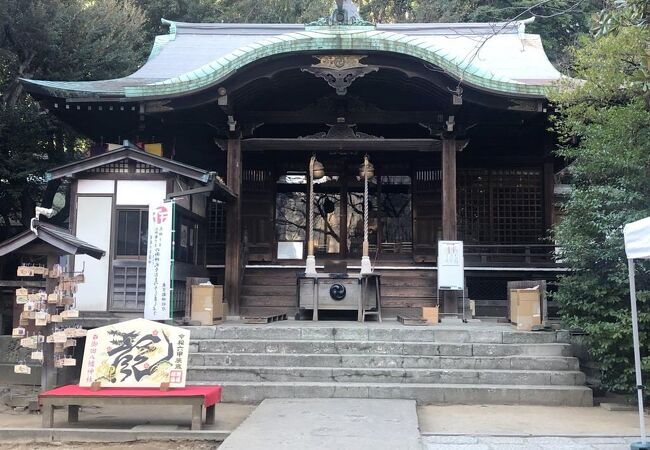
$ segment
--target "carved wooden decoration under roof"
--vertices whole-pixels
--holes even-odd
[[[334,139],[338,140],[345,139],[367,139],[369,140],[384,139],[384,138],[353,130],[357,126],[354,124],[339,123],[334,125],[327,125],[331,128],[326,132],[321,132],[311,135],[298,137],[298,139]]]
[[[366,55],[314,55],[320,62],[309,67],[302,68],[301,71],[310,73],[325,80],[329,85],[335,89],[338,95],[346,95],[347,90],[354,81],[370,73],[378,71],[380,67],[362,64],[360,60],[366,58]]]

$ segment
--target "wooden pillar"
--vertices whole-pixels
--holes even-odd
[[[456,141],[454,136],[443,135],[442,146],[442,236],[443,240],[457,240],[457,216],[456,183]],[[458,294],[454,291],[442,291],[442,313],[451,314],[457,313],[458,309]]]
[[[242,268],[241,254],[242,236],[241,205],[242,158],[240,137],[228,139],[227,150],[227,185],[237,197],[226,205],[226,240],[224,294],[228,305],[229,315],[238,316],[240,312],[240,299]]]
[[[443,240],[457,240],[457,234],[456,187],[456,140],[452,137],[443,136],[442,147],[442,226]]]

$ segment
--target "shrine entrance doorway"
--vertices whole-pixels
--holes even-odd
[[[349,259],[351,264],[361,258],[364,226],[363,204],[364,200],[363,181],[359,176],[360,155],[338,155],[330,158],[318,157],[325,167],[325,176],[314,183],[314,228],[315,250],[317,259]],[[376,174],[369,182],[369,207],[368,222],[370,259],[396,259],[413,260],[413,220],[411,200],[411,178],[407,173],[394,175],[380,175],[388,166],[375,163]],[[302,240],[307,226],[306,174],[292,173],[279,177],[276,199],[276,238],[278,242],[296,240]]]

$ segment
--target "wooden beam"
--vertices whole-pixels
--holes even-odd
[[[173,192],[167,194],[167,199],[169,199],[186,196],[190,196],[198,194],[209,194],[214,193],[217,198],[226,202],[233,201],[234,195],[231,191],[228,186],[225,186],[221,183],[214,180],[216,179],[212,179],[207,185],[201,187]]]
[[[312,152],[319,151],[341,151],[370,152],[383,151],[390,152],[403,151],[436,152],[441,151],[441,144],[439,140],[433,139],[329,139],[270,138],[250,138],[242,141],[242,151],[308,151]]]
[[[288,124],[310,124],[337,123],[338,117],[345,117],[347,123],[362,124],[410,124],[442,122],[442,112],[433,110],[429,111],[401,111],[375,110],[368,112],[344,111],[339,113],[321,108],[309,107],[302,110],[294,111],[250,111],[239,113],[237,118],[243,123]]]
[[[225,281],[224,292],[230,315],[238,316],[240,311],[241,274],[242,270],[241,254],[242,236],[241,203],[242,164],[241,143],[241,138],[239,137],[228,139],[227,146],[227,185],[235,197],[226,207],[226,244],[225,267]]]

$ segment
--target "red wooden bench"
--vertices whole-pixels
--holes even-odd
[[[215,423],[215,406],[221,399],[222,388],[218,386],[188,386],[184,388],[172,388],[166,391],[155,388],[104,388],[94,391],[87,387],[80,387],[76,385],[67,385],[44,392],[39,395],[39,402],[42,407],[42,428],[54,428],[54,406],[68,407],[68,422],[78,422],[79,406],[130,405],[142,404],[155,406],[170,405],[192,405],[192,415],[191,430],[201,430],[203,407],[206,411],[206,423]]]

